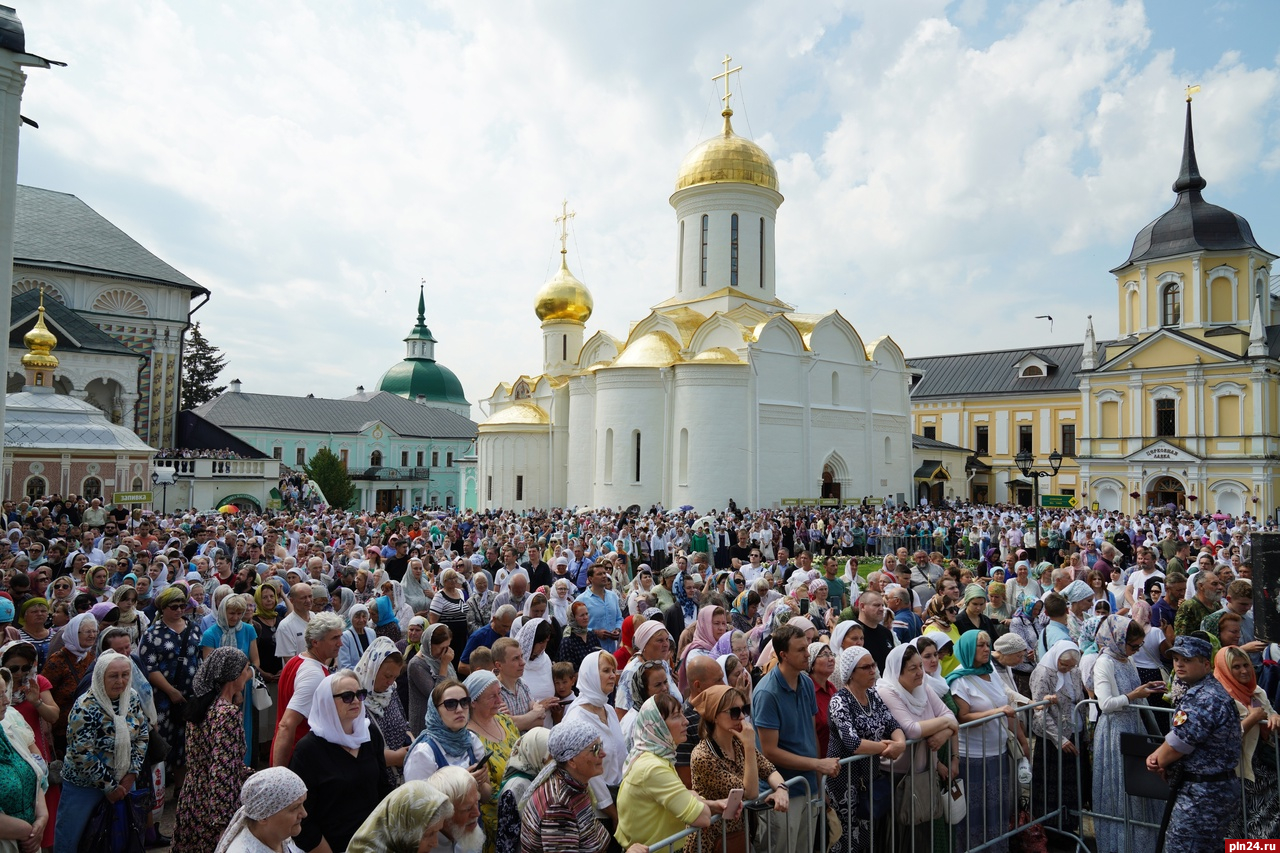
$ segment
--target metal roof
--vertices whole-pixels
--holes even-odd
[[[381,422],[397,435],[411,438],[470,439],[476,436],[476,423],[467,418],[444,409],[419,404],[387,392],[380,391],[343,399],[336,399],[227,392],[195,409],[195,414],[224,429],[256,429],[298,433],[325,433],[357,435],[371,422]]]
[[[912,434],[912,448],[923,450],[937,450],[972,454],[975,452],[971,449],[965,448],[921,435]]]
[[[17,188],[13,254],[15,265],[21,265],[110,276],[180,287],[202,294],[209,293],[206,289],[156,256],[74,195],[19,184]]]
[[[48,387],[6,394],[6,416],[4,426],[4,446],[11,448],[101,452],[105,454],[123,453],[133,455],[155,453],[152,449],[128,428],[110,422],[103,412],[91,404],[73,397],[54,393]]]
[[[922,376],[911,388],[910,396],[913,400],[981,395],[1070,393],[1079,391],[1078,372],[1084,347],[1080,342],[1056,346],[968,353],[907,359],[909,368]],[[1021,378],[1014,365],[1029,353],[1057,366],[1048,371],[1047,375]]]
[[[76,312],[54,299],[46,299],[45,304],[46,320],[59,340],[57,350],[61,351],[76,350],[141,358],[140,354],[133,352],[113,337],[86,320]],[[9,338],[10,348],[25,348],[23,337],[34,325],[40,298],[39,290],[32,289],[13,297],[11,305],[11,329]]]

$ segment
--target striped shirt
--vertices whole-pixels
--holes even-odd
[[[585,785],[579,784],[562,769],[556,769],[547,782],[533,793],[521,819],[520,845],[522,853],[599,853],[609,847],[610,835],[597,818]]]

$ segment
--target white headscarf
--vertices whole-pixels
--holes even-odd
[[[842,651],[838,655],[835,673],[838,683],[838,688],[845,689],[854,670],[861,658],[872,654],[865,647],[853,646]]]
[[[218,605],[215,615],[215,622],[221,630],[221,647],[238,647],[237,641],[239,633],[245,626],[245,622],[243,613],[241,620],[234,629],[229,627],[229,619],[227,613],[228,607],[234,597],[232,593],[224,596]],[[246,607],[244,613],[249,613]],[[244,604],[243,599],[240,604]]]
[[[573,601],[569,594],[570,582],[565,578],[559,578],[553,583],[551,594],[548,601],[548,605],[555,621],[564,627],[570,622],[568,614]]]
[[[925,673],[925,683],[941,698],[947,695],[950,691],[949,686],[944,678],[938,673],[929,673],[926,668]],[[948,645],[952,643],[951,638],[939,631],[929,631],[923,637],[933,641],[941,656],[941,648],[944,642]],[[917,638],[911,642],[919,650],[917,641],[922,638]]]
[[[277,814],[308,793],[305,784],[296,773],[282,765],[257,771],[244,782],[240,794],[241,806],[233,815],[216,848],[214,853],[226,853],[232,846],[236,839],[246,828],[247,820],[264,820]]]
[[[918,722],[929,719],[928,715],[930,707],[927,689],[923,683],[913,690],[909,690],[900,683],[903,661],[908,645],[904,644],[893,648],[887,657],[883,675],[877,682],[877,691],[882,694],[889,692],[900,698]]]
[[[579,668],[577,687],[580,694],[571,706],[588,705],[603,708],[608,707],[608,695],[603,692],[599,675],[599,660],[603,652],[597,651],[589,654],[584,658]]]
[[[362,713],[353,721],[353,732],[349,734],[344,730],[336,708],[337,699],[333,695],[333,684],[338,677],[348,678],[351,676],[341,673],[335,673],[328,676],[317,686],[308,721],[312,732],[318,737],[331,743],[348,748],[357,749],[366,742],[370,741],[368,716]]]
[[[88,611],[72,618],[63,629],[61,634],[65,648],[74,656],[77,662],[81,661],[89,654],[93,652],[93,647],[86,648],[79,643],[79,631],[80,627],[86,619],[92,619],[97,624],[95,617]]]
[[[132,666],[129,658],[109,650],[102,653],[97,659],[94,666],[90,694],[112,720],[114,739],[114,749],[112,757],[112,768],[117,784],[128,772],[131,760],[131,734],[127,720],[127,716],[131,698],[134,694],[131,684],[127,686],[113,705],[106,691],[105,680],[107,670],[114,661],[122,661],[130,665],[130,682],[132,675]]]
[[[852,620],[838,622],[831,634],[830,646],[833,652],[838,656],[843,649],[843,643],[846,635],[857,623]]]
[[[1048,652],[1037,664],[1037,668],[1043,668],[1055,677],[1055,692],[1063,687],[1066,679],[1058,668],[1061,656],[1068,653],[1073,653],[1079,658],[1083,657],[1081,650],[1077,643],[1068,639],[1064,639],[1056,641]]]

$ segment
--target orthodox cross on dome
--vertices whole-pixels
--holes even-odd
[[[576,212],[567,211],[567,198],[562,201],[562,213],[553,220],[560,225],[560,232],[561,252],[562,256],[567,255],[567,231],[569,220],[576,217]]]
[[[1198,93],[1202,89],[1199,84],[1187,86],[1185,92],[1187,102],[1190,103],[1194,94]]]
[[[727,53],[722,61],[725,71],[712,77],[713,82],[724,78],[724,94],[721,99],[724,103],[722,114],[726,116],[732,115],[732,111],[730,107],[730,101],[732,94],[730,90],[730,75],[742,71],[742,65],[730,69],[731,58]]]

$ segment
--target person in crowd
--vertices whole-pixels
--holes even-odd
[[[905,751],[905,738],[900,727],[874,689],[879,670],[869,649],[855,647],[842,651],[835,667],[836,679],[841,689],[831,700],[829,724],[830,734],[828,757],[839,760],[858,755],[882,756],[890,762],[897,760]],[[865,762],[854,762],[843,768],[827,788],[842,824],[841,839],[836,843],[837,850],[863,853],[887,843],[892,821],[888,818],[891,801],[890,781],[880,766]]]
[[[923,634],[940,633],[946,636],[953,644],[960,638],[960,631],[956,623],[960,612],[960,606],[947,596],[941,593],[931,598],[926,608]],[[959,664],[951,655],[942,659],[943,675],[949,674]]]
[[[990,636],[981,630],[962,635],[955,645],[955,655],[960,665],[946,677],[957,706],[957,720],[961,725],[981,721],[981,725],[962,729],[959,734],[960,775],[965,781],[969,808],[968,817],[957,827],[961,843],[977,847],[1002,833],[1010,818],[1015,793],[1008,749],[1008,734],[1017,730],[1016,710],[1008,702],[1003,686],[993,678]],[[1007,848],[1007,842],[999,842],[991,848],[1001,853]],[[1025,756],[1029,746],[1023,737],[1020,741]]]
[[[357,603],[354,591],[347,587],[339,587],[334,589],[330,597],[332,612],[343,618],[349,628],[351,622],[351,609]]]
[[[985,614],[988,602],[987,591],[977,584],[970,584],[965,590],[963,598],[963,608],[956,618],[955,624],[957,629],[961,634],[975,630],[983,631],[991,637],[996,636],[995,626],[991,619]]]
[[[201,664],[193,683],[192,695],[184,708],[188,731],[187,764],[190,776],[180,793],[177,805],[173,849],[174,853],[212,853],[225,826],[238,807],[236,795],[251,772],[239,753],[243,735],[244,686],[249,682],[251,673],[249,658],[234,646],[219,646]]]
[[[403,656],[394,643],[384,636],[375,639],[359,660],[353,670],[360,685],[366,692],[364,707],[370,726],[378,731],[384,746],[384,762],[389,783],[394,787],[403,783],[403,765],[412,738],[395,685],[403,666]]]
[[[411,745],[405,759],[405,780],[426,780],[442,766],[460,766],[472,772],[488,797],[490,784],[487,768],[479,763],[486,752],[481,738],[467,728],[472,708],[472,701],[467,686],[455,680],[442,680],[433,690],[423,729]]]
[[[742,788],[744,800],[762,797],[772,806],[770,813],[761,816],[752,834],[755,848],[765,848],[768,838],[780,838],[785,826],[785,814],[789,805],[789,795],[782,775],[759,751],[747,712],[749,708],[746,693],[724,685],[715,685],[701,692],[694,703],[701,721],[701,737],[691,756],[692,789],[705,801],[724,801],[733,789]],[[728,820],[725,830],[731,840],[726,850],[743,850],[742,844],[734,843],[735,833],[747,833],[746,816]],[[716,832],[702,833],[700,851],[710,853],[720,849],[720,835]]]
[[[131,641],[134,645],[138,645],[149,623],[148,617],[138,609],[139,596],[135,586],[123,586],[115,590],[111,600],[120,610],[116,625],[123,628],[129,632]]]
[[[472,579],[472,595],[466,600],[465,611],[469,631],[478,630],[491,621],[496,594],[490,589],[488,576],[482,572],[477,572]]]
[[[8,716],[12,675],[8,670],[0,670],[0,733],[0,804],[0,845],[24,853],[34,853],[42,848],[50,817],[44,789],[47,778],[47,764],[36,746],[34,735],[20,715]]]
[[[425,853],[436,848],[439,834],[453,814],[453,805],[447,796],[426,782],[414,781],[399,787],[387,796],[369,816],[352,837],[346,853]]]
[[[442,623],[449,629],[451,646],[454,659],[461,659],[471,630],[468,623],[468,603],[461,591],[462,577],[455,569],[449,568],[440,573],[440,588],[432,598],[428,619],[431,625]],[[479,625],[488,624],[486,620]]]
[[[636,632],[636,652],[620,675],[618,684],[615,704],[618,709],[626,711],[637,710],[644,700],[635,701],[632,692],[636,671],[650,663],[660,663],[668,681],[668,691],[682,701],[683,695],[678,689],[677,683],[670,670],[671,650],[671,638],[662,619],[649,619],[640,625]]]
[[[434,623],[424,634],[426,648],[409,661],[409,727],[415,737],[422,731],[433,691],[440,682],[448,680],[457,680],[457,674],[453,666],[454,647],[448,624]]]
[[[560,660],[568,662],[580,669],[585,658],[594,652],[602,649],[599,637],[590,627],[590,611],[583,601],[574,601],[570,608],[569,624],[565,627],[560,646]]]
[[[551,698],[535,701],[523,677],[525,666],[524,653],[517,639],[504,637],[497,640],[492,648],[494,668],[499,684],[499,700],[506,706],[508,718],[514,722],[520,732],[542,724],[550,707],[557,703]]]
[[[620,725],[628,752],[632,743],[633,732],[639,708],[648,698],[659,693],[669,693],[668,674],[660,661],[646,661],[639,668],[631,669],[630,679],[632,683],[629,692],[630,699],[636,704],[621,717]]]
[[[66,757],[62,769],[62,788],[57,812],[54,853],[75,853],[93,811],[104,798],[113,803],[119,802],[131,793],[142,771],[150,730],[139,698],[130,686],[132,667],[128,657],[109,651],[96,657],[93,670],[93,687],[75,702],[68,716]]]
[[[216,623],[204,632],[201,641],[202,656],[207,659],[214,649],[221,647],[234,647],[244,653],[256,671],[260,665],[258,654],[256,631],[246,617],[248,608],[244,596],[232,594],[223,598],[215,615]],[[247,681],[241,685],[245,693],[240,707],[245,743],[244,763],[252,767],[256,739],[253,728],[256,719],[252,703],[252,685]]]
[[[486,842],[485,834],[480,824],[480,808],[481,792],[474,776],[463,768],[450,766],[441,768],[428,781],[429,785],[447,797],[453,807],[453,816],[444,823],[436,849],[444,853],[480,853]]]
[[[189,697],[200,661],[201,635],[195,622],[184,617],[189,601],[181,586],[173,584],[156,596],[157,619],[148,626],[138,650],[138,656],[153,688],[157,718],[157,730],[170,747],[165,770],[173,774],[175,789],[180,791],[185,765],[185,719],[182,707]]]
[[[50,655],[44,669],[44,675],[51,685],[50,692],[59,709],[59,714],[52,725],[52,730],[56,752],[60,754],[65,751],[67,721],[75,696],[76,688],[82,678],[94,668],[98,623],[91,613],[84,613],[72,618],[61,634],[63,647]]]
[[[1031,724],[1035,739],[1033,754],[1032,817],[1043,816],[1062,804],[1063,813],[1053,825],[1065,832],[1076,832],[1078,825],[1077,815],[1082,805],[1089,803],[1092,780],[1091,757],[1084,721],[1076,705],[1087,699],[1079,666],[1082,655],[1079,645],[1069,640],[1059,640],[1036,666],[1030,680],[1031,699],[1036,703],[1046,702],[1053,703],[1035,709]]]
[[[487,839],[496,838],[498,797],[507,764],[521,733],[515,719],[500,710],[504,707],[502,685],[493,672],[478,669],[470,675],[464,683],[471,701],[471,713],[467,726],[470,732],[478,736],[488,758],[485,766],[489,793],[481,799],[481,819]],[[519,658],[519,648],[508,652]]]
[[[534,703],[544,702],[555,698],[555,688],[552,673],[553,662],[546,650],[552,635],[552,625],[546,617],[538,617],[527,620],[521,627],[516,637],[520,648],[524,666],[523,671],[518,677],[527,686],[530,697]]]
[[[309,853],[327,853],[346,850],[355,832],[391,788],[385,770],[384,745],[378,732],[370,727],[363,706],[367,693],[353,672],[341,669],[325,677],[316,688],[308,719],[311,731],[299,740],[288,765],[306,784],[312,804],[297,836],[298,845]]]
[[[216,848],[214,853],[302,853],[291,839],[301,832],[302,821],[307,815],[305,804],[307,797],[307,787],[298,775],[286,767],[270,767],[252,774],[241,786],[239,794],[240,806],[232,816]]]
[[[650,845],[690,826],[705,828],[710,825],[711,817],[723,813],[726,803],[725,799],[707,801],[685,787],[675,769],[674,761],[677,747],[685,738],[688,722],[679,702],[668,694],[648,698],[641,708],[635,725],[632,750],[627,756],[617,802],[619,819],[615,837],[623,849],[635,844]]]
[[[522,735],[518,741],[508,761],[498,793],[498,815],[497,832],[494,841],[496,853],[519,853],[520,841],[522,817],[528,802],[527,794],[533,781],[550,760],[549,741],[552,729],[537,727]]]
[[[613,693],[618,681],[616,662],[610,652],[596,651],[584,658],[577,681],[578,695],[565,714],[562,725],[572,720],[582,720],[595,729],[607,755],[602,772],[591,780],[592,792],[598,806],[606,811],[616,823],[617,817],[614,793],[622,781],[623,765],[626,756],[625,741],[616,710],[609,702],[609,695]]]
[[[678,683],[682,693],[688,693],[688,678],[686,668],[690,655],[711,654],[716,644],[729,629],[729,619],[725,610],[717,606],[705,606],[700,609],[697,616],[693,639],[681,650]]]
[[[590,782],[601,774],[606,754],[596,728],[584,720],[569,720],[551,729],[547,744],[550,760],[531,781],[522,802],[520,849],[524,853],[603,853],[611,846],[610,832],[596,814],[588,787]],[[647,848],[639,847],[627,853],[643,853]]]
[[[1007,701],[1017,707],[1031,704],[1029,681],[1029,677],[1022,677],[1018,668],[1025,663],[1030,651],[1025,642],[1019,635],[1007,634],[993,640],[991,658],[994,680],[998,681],[1005,690]]]
[[[297,743],[309,732],[313,701],[321,681],[330,674],[329,666],[336,656],[340,647],[343,621],[336,614],[320,613],[313,616],[306,625],[305,634],[306,651],[290,659],[282,671],[278,686],[277,725],[272,745],[272,763],[277,766],[286,766]]]
[[[503,605],[495,608],[489,624],[471,633],[466,642],[466,646],[458,666],[459,674],[465,676],[471,672],[470,655],[473,649],[484,647],[491,649],[497,639],[509,636],[511,627],[517,612],[512,605]]]
[[[430,581],[425,572],[423,561],[417,557],[409,559],[408,570],[401,583],[406,603],[415,615],[425,616],[429,612],[432,595],[429,585]]]
[[[1280,733],[1280,720],[1265,691],[1258,685],[1255,671],[1247,653],[1237,647],[1225,647],[1218,651],[1214,660],[1214,675],[1234,702],[1241,722],[1242,754],[1235,774],[1243,780],[1244,814],[1248,816],[1247,825],[1243,824],[1238,815],[1228,826],[1226,838],[1280,838],[1280,800],[1277,796],[1277,768],[1265,753],[1272,745],[1260,744],[1260,736],[1264,734],[1273,742]]]
[[[840,688],[832,678],[835,668],[836,657],[827,643],[817,641],[809,644],[808,651],[809,663],[807,671],[814,686],[818,711],[814,719],[815,730],[818,741],[818,755],[826,755],[829,737],[828,710],[831,699]]]
[[[1099,654],[1092,670],[1093,689],[1098,701],[1099,718],[1093,734],[1092,800],[1096,816],[1094,822],[1098,853],[1117,853],[1130,849],[1155,849],[1156,832],[1148,827],[1132,826],[1134,848],[1125,840],[1123,774],[1118,772],[1114,762],[1120,754],[1120,735],[1127,732],[1145,734],[1147,730],[1139,711],[1149,698],[1165,692],[1164,682],[1142,682],[1136,668],[1130,658],[1144,644],[1145,632],[1127,616],[1111,615],[1101,621],[1094,637]],[[1150,824],[1158,824],[1160,815],[1153,800],[1129,796],[1129,813],[1132,818]]]
[[[276,639],[276,652],[282,666],[295,656],[306,651],[305,631],[312,614],[313,592],[310,585],[301,581],[301,572],[294,570],[291,574],[297,578],[288,589],[287,602],[289,613],[282,618],[277,626]]]
[[[347,615],[348,627],[343,631],[342,642],[338,657],[338,667],[352,669],[377,638],[373,628],[368,627],[369,612],[364,604],[352,604]]]

